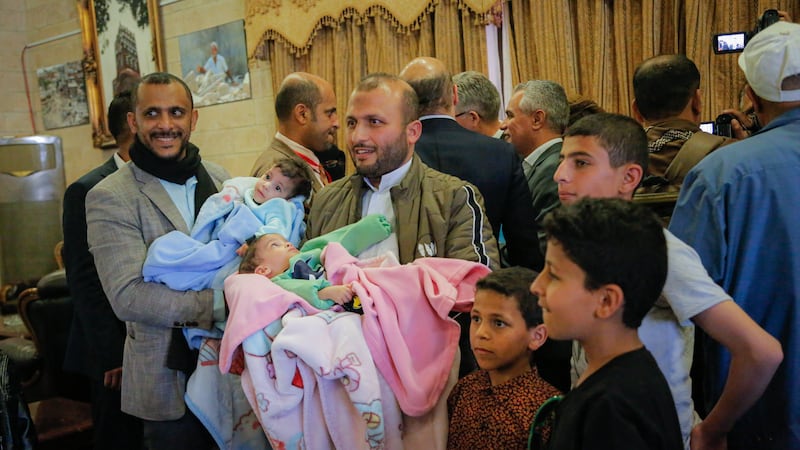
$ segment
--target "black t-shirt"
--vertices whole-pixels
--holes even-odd
[[[588,449],[628,449],[683,450],[682,436],[674,402],[667,383],[651,354],[643,347],[616,357],[588,378],[579,386],[567,394],[557,409],[552,433],[547,448],[553,450]]]

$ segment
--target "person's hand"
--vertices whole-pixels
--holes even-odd
[[[105,372],[103,382],[105,388],[115,390],[119,390],[121,385],[122,367],[119,367]]]
[[[731,122],[732,137],[739,139],[743,139],[749,137],[751,133],[750,129],[755,125],[750,117],[741,111],[734,109],[726,109],[721,112],[726,113],[735,117]]]
[[[247,252],[248,247],[248,243],[244,243],[236,250],[236,254],[241,257],[244,257],[246,252]]]
[[[727,450],[727,434],[723,432],[716,432],[706,429],[703,422],[702,422],[693,428],[690,434],[690,446],[691,450]]]
[[[321,289],[318,294],[319,298],[323,300],[332,300],[337,304],[342,305],[351,301],[353,297],[353,293],[350,284],[346,285],[339,285],[331,286]]]
[[[788,22],[792,22],[792,18],[791,17],[787,11],[778,10],[778,13],[779,19]]]

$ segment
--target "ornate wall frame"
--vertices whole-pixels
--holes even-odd
[[[103,62],[101,55],[101,39],[108,39],[106,35],[98,36],[96,3],[100,3],[101,11],[104,17],[104,23],[111,23],[110,17],[120,14],[120,8],[108,7],[109,4],[125,4],[132,12],[138,8],[147,8],[146,24],[137,25],[135,31],[151,37],[148,45],[136,45],[137,55],[143,53],[137,60],[148,62],[153,66],[138,69],[143,74],[164,69],[164,61],[158,0],[77,0],[77,5],[82,33],[83,51],[84,56],[82,62],[85,76],[93,145],[98,148],[111,148],[115,146],[114,140],[108,129],[106,113],[113,91],[107,88],[119,72],[119,59],[122,52],[116,53],[116,65]]]

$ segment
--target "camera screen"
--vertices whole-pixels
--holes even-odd
[[[742,52],[745,46],[745,32],[735,32],[737,33],[719,34],[714,36],[714,52],[718,54],[725,53]]]
[[[703,122],[701,123],[700,124],[700,129],[704,132],[711,134],[714,134],[714,122]]]

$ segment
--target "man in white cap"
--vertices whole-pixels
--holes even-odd
[[[800,25],[779,21],[757,34],[747,45],[738,61],[749,83],[745,93],[751,100],[759,120],[765,126],[751,137],[725,147],[707,156],[687,175],[670,224],[670,231],[696,249],[709,273],[757,323],[781,342],[785,358],[760,399],[733,427],[728,435],[728,448],[800,449],[800,300]],[[731,357],[713,346],[707,350],[705,395],[708,401],[739,403],[741,399],[720,397],[720,388],[724,385]]]

